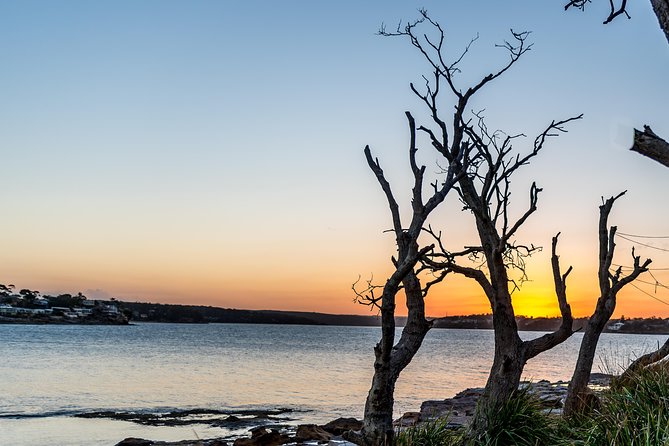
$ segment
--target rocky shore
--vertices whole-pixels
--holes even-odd
[[[483,392],[483,388],[471,388],[463,391],[451,398],[443,400],[432,400],[423,402],[419,412],[405,414],[397,423],[401,426],[412,426],[419,422],[448,417],[449,423],[453,428],[467,425],[474,413],[478,399]],[[527,388],[529,392],[537,396],[542,403],[545,411],[555,414],[561,413],[567,395],[568,381],[551,382],[546,380],[541,380],[537,382],[522,382],[521,387]],[[590,389],[597,393],[610,385],[612,375],[596,373],[590,375]]]
[[[175,442],[165,442],[134,438],[125,438],[115,446],[276,446],[288,444],[323,443],[334,445],[347,443],[340,435],[349,430],[361,430],[362,422],[354,418],[339,418],[324,425],[308,424],[299,425],[295,428],[274,426],[259,426],[250,430],[250,437],[238,438],[233,441],[224,438],[200,440],[187,440]]]
[[[348,430],[361,430],[362,421],[352,418],[339,418],[323,425],[305,424],[294,426],[289,423],[291,409],[275,409],[273,410],[254,410],[231,413],[223,411],[201,410],[179,411],[161,415],[106,412],[98,412],[78,415],[85,418],[109,418],[156,426],[173,426],[191,424],[194,416],[198,416],[198,422],[204,422],[214,426],[233,429],[248,428],[250,436],[239,438],[224,438],[170,442],[155,441],[137,438],[126,438],[115,446],[277,446],[289,444],[309,444],[326,443],[332,446],[347,444],[341,435]],[[436,419],[448,417],[450,427],[457,429],[468,425],[474,413],[477,402],[484,388],[469,388],[451,398],[423,402],[419,412],[407,412],[394,423],[398,430]],[[547,412],[561,414],[569,383],[565,381],[552,382],[542,380],[537,382],[524,382],[520,384],[537,396]],[[595,393],[609,387],[612,375],[593,373],[590,378],[590,387]]]

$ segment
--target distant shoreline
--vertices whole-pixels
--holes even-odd
[[[296,312],[276,310],[242,310],[203,306],[188,306],[172,304],[164,304],[117,302],[128,314],[132,311],[132,317],[128,320],[117,320],[88,318],[77,320],[66,320],[55,318],[16,318],[0,316],[0,325],[14,324],[23,325],[131,325],[139,323],[208,324],[212,323],[231,324],[270,324],[283,325],[380,327],[380,320],[377,316],[344,315],[310,312]],[[621,321],[617,319],[610,321],[609,328],[604,333],[669,335],[669,319],[649,318],[638,318]],[[492,330],[492,315],[471,315],[469,316],[452,316],[435,319],[433,329],[459,329]],[[561,323],[561,318],[530,318],[519,316],[517,320],[519,331],[530,332],[547,332],[555,330]],[[587,318],[576,318],[574,322],[574,330],[579,331],[587,322]],[[398,329],[403,327],[406,318],[398,317],[396,321]],[[142,314],[140,310],[147,310]]]
[[[146,322],[203,323],[240,323],[345,326],[380,326],[380,318],[375,315],[346,315],[309,312],[270,310],[244,310],[205,306],[132,302],[118,302],[131,316],[131,321]],[[606,332],[613,333],[640,334],[669,334],[669,319],[649,318],[640,318],[636,319],[612,319]],[[471,329],[492,329],[492,315],[483,314],[481,315],[453,316],[434,318],[433,328]],[[552,331],[557,329],[561,322],[561,318],[533,317],[518,316],[516,320],[520,331]],[[581,330],[587,322],[588,318],[574,318],[574,330]],[[397,327],[405,326],[406,317],[396,317]]]

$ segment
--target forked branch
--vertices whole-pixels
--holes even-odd
[[[625,15],[628,19],[632,18],[626,10],[627,0],[621,0],[620,4],[616,5],[613,0],[609,0],[610,11],[609,14],[603,23],[603,24],[607,24],[613,21],[617,17],[621,15]],[[564,9],[567,10],[571,7],[574,7],[581,10],[585,10],[585,5],[591,2],[591,0],[570,0],[566,5],[565,3]]]
[[[570,306],[567,299],[566,288],[566,280],[572,269],[571,265],[563,275],[561,272],[559,258],[557,254],[557,245],[560,232],[552,238],[552,252],[551,261],[555,290],[562,319],[560,327],[556,331],[526,342],[525,346],[526,356],[527,360],[557,345],[565,340],[573,334],[573,318]]]

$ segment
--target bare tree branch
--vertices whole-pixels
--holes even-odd
[[[551,263],[556,294],[562,319],[560,327],[554,332],[542,336],[527,342],[525,346],[526,353],[525,353],[527,360],[542,352],[547,350],[557,345],[565,340],[574,333],[573,328],[573,319],[570,305],[568,304],[566,292],[566,280],[572,269],[571,265],[564,274],[561,274],[559,260],[557,253],[557,245],[560,232],[552,238],[552,252]]]
[[[425,87],[410,84],[411,90],[426,108],[433,125],[416,125],[409,113],[411,140],[409,153],[412,172],[414,177],[412,210],[414,215],[408,228],[401,227],[398,207],[378,162],[374,161],[366,148],[368,163],[378,178],[390,204],[398,246],[395,266],[397,274],[405,261],[411,263],[418,252],[418,237],[423,231],[433,236],[439,249],[421,252],[420,266],[414,264],[402,281],[410,316],[401,338],[389,353],[394,326],[389,319],[382,323],[382,341],[378,346],[375,376],[387,365],[389,372],[399,372],[417,344],[410,332],[424,333],[424,296],[431,287],[440,282],[450,273],[456,273],[475,280],[488,298],[493,312],[493,324],[495,331],[495,356],[483,400],[491,410],[512,395],[517,389],[528,352],[535,355],[572,333],[569,329],[526,345],[519,337],[510,293],[525,280],[525,258],[540,248],[530,245],[518,244],[513,240],[521,227],[536,209],[540,188],[534,184],[530,190],[530,204],[528,210],[516,219],[510,217],[509,204],[511,195],[510,178],[517,169],[526,164],[542,149],[548,138],[565,131],[564,125],[582,116],[552,122],[535,140],[528,154],[512,156],[514,140],[524,135],[509,135],[500,131],[489,132],[481,112],[469,112],[470,103],[475,96],[493,81],[507,72],[532,46],[528,40],[530,33],[511,30],[511,38],[497,46],[508,53],[508,61],[467,87],[462,87],[455,81],[462,62],[478,37],[472,39],[456,57],[448,58],[445,49],[445,34],[442,27],[422,9],[420,19],[406,24],[400,23],[393,33],[382,27],[378,34],[407,38],[430,65],[431,77],[424,77]],[[454,187],[466,209],[475,217],[480,246],[449,251],[442,240],[441,235],[425,224],[428,215]],[[422,191],[424,170],[416,161],[416,129],[448,163],[442,169],[440,181],[432,183],[432,195],[427,201],[417,192]],[[381,306],[382,319],[393,312],[395,299],[390,294],[398,289],[397,277],[393,274],[384,288]],[[439,98],[443,90],[456,96],[452,117],[441,116]],[[434,275],[421,288],[418,275],[428,271]],[[479,263],[478,267],[465,266],[461,260],[466,255],[470,261]],[[485,425],[475,422],[478,433],[485,431]],[[520,271],[520,278],[510,276],[510,270]],[[368,419],[366,408],[365,427]]]
[[[611,22],[620,15],[625,15],[629,19],[631,18],[626,10],[627,0],[621,0],[620,5],[615,5],[614,0],[609,0],[610,12],[603,24],[607,24]],[[565,10],[567,10],[571,7],[575,7],[583,11],[586,4],[591,2],[591,0],[570,0],[564,7]]]
[[[504,230],[502,237],[502,242],[505,243],[510,239],[525,222],[530,215],[536,211],[538,199],[538,195],[543,189],[537,187],[536,183],[532,183],[530,191],[530,205],[528,209],[514,224],[508,231]]]
[[[630,150],[637,152],[654,160],[662,164],[667,167],[669,167],[669,143],[655,134],[649,126],[644,126],[644,130],[642,133],[640,130],[634,129],[634,140],[633,145]]]
[[[587,387],[599,338],[615,310],[618,292],[625,286],[633,281],[642,273],[648,270],[651,260],[647,259],[642,264],[640,258],[632,252],[634,263],[631,274],[623,277],[621,266],[611,274],[611,268],[614,256],[615,246],[614,238],[617,230],[615,226],[608,227],[608,219],[613,206],[616,200],[624,195],[626,191],[605,200],[600,207],[599,229],[599,265],[598,274],[600,293],[595,309],[588,321],[585,329],[573,375],[569,385],[564,411],[565,415],[570,416],[589,410],[592,399],[587,397],[588,393]]]
[[[392,192],[391,187],[384,175],[383,171],[377,158],[373,160],[369,146],[365,146],[364,152],[368,165],[374,173],[386,196],[391,212],[394,230],[396,234],[400,234],[402,231],[402,226],[400,217],[399,206]]]

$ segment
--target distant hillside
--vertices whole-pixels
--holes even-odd
[[[296,312],[274,311],[262,311],[262,313],[267,314],[287,315],[307,319],[313,321],[317,324],[324,325],[364,326],[380,326],[380,317],[376,316],[352,315],[346,315],[330,314],[311,312]]]
[[[492,329],[492,315],[488,314],[480,315],[458,316],[443,317],[434,321],[434,328],[448,328],[471,329]],[[561,325],[561,318],[553,318],[539,317],[535,318],[520,316],[515,318],[520,331],[554,331]],[[583,328],[587,322],[587,318],[576,318],[574,321],[574,330],[579,330]]]
[[[126,314],[131,315],[131,321],[186,323],[240,323],[263,324],[320,325],[355,326],[380,326],[380,318],[375,315],[341,315],[311,312],[304,312],[269,310],[243,310],[204,306],[163,304],[134,302],[117,302]],[[614,328],[604,330],[608,332],[631,333],[669,333],[669,319],[649,318],[651,319],[633,319],[611,320],[609,326]],[[435,320],[433,328],[466,329],[492,329],[492,316],[488,314],[477,315],[441,317]],[[562,321],[558,318],[532,317],[516,317],[518,326],[521,331],[552,331],[557,329]],[[574,322],[574,330],[581,330],[587,322],[587,318],[576,318]],[[404,326],[406,317],[396,317],[397,327]]]
[[[296,312],[265,310],[246,310],[230,309],[207,306],[177,305],[134,302],[121,302],[122,307],[132,312],[132,321],[186,323],[243,323],[266,324],[333,325],[366,326],[375,326],[380,325],[379,318],[375,316],[337,315],[312,312]]]

